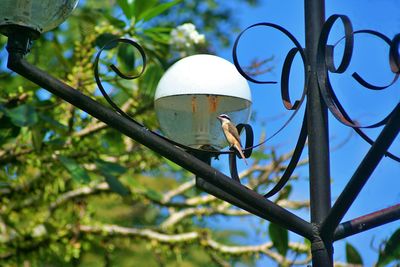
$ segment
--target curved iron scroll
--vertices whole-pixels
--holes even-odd
[[[252,82],[259,84],[271,84],[277,82],[269,81],[259,81],[247,75],[239,63],[237,50],[239,42],[244,33],[250,29],[260,26],[269,27],[273,28],[281,32],[291,40],[295,46],[294,48],[290,49],[283,64],[281,75],[281,96],[284,107],[288,110],[294,111],[284,124],[268,138],[259,144],[254,146],[253,148],[257,147],[268,141],[282,131],[293,119],[302,105],[305,99],[309,77],[309,73],[307,69],[308,63],[304,50],[295,37],[288,31],[284,28],[278,25],[270,23],[258,23],[250,26],[240,33],[235,42],[233,48],[233,60],[236,67],[243,77]],[[273,188],[263,196],[267,198],[271,197],[281,190],[286,184],[290,178],[300,159],[307,137],[307,126],[306,117],[303,118],[303,123],[297,143],[289,163],[288,167]],[[297,53],[299,53],[303,61],[304,75],[304,84],[302,94],[300,98],[292,103],[289,91],[289,82],[291,66]]]
[[[295,47],[290,50],[286,56],[282,69],[281,78],[281,95],[283,104],[286,109],[294,111],[284,124],[280,128],[264,141],[252,147],[255,148],[265,143],[274,137],[279,133],[290,123],[297,113],[305,99],[307,86],[309,78],[309,73],[307,69],[308,62],[303,48],[294,36],[284,28],[276,24],[264,22],[254,24],[248,27],[239,34],[234,43],[232,55],[234,64],[241,75],[248,80],[254,83],[261,84],[274,84],[278,82],[274,81],[260,81],[249,76],[243,69],[238,59],[238,45],[244,33],[249,30],[256,27],[269,27],[277,30],[282,33],[291,40]],[[294,59],[297,53],[299,53],[303,61],[304,73],[304,84],[301,97],[292,104],[289,92],[289,80],[291,67]]]
[[[130,120],[142,126],[144,126],[134,120],[127,114],[118,107],[112,100],[107,93],[102,84],[99,74],[99,62],[101,54],[104,50],[113,47],[114,44],[119,42],[124,43],[131,45],[136,48],[139,52],[142,58],[143,64],[141,71],[137,75],[131,76],[123,74],[113,63],[109,67],[120,77],[124,79],[135,79],[140,77],[144,72],[146,68],[146,56],[143,48],[139,44],[134,41],[130,39],[124,38],[120,38],[118,39],[114,39],[107,42],[100,50],[97,54],[95,58],[94,65],[94,75],[96,83],[99,89],[106,100],[114,109],[116,111],[121,115]]]
[[[272,189],[263,196],[267,198],[271,197],[277,193],[286,185],[293,173],[299,161],[307,139],[307,131],[308,127],[307,120],[307,112],[306,110],[303,120],[302,125],[298,139],[297,143],[293,152],[293,154],[285,171],[281,177]]]
[[[253,147],[254,135],[252,128],[249,124],[238,124],[236,127],[240,134],[244,127],[245,131],[246,137],[245,145],[245,149],[243,151],[244,156],[248,159],[251,155]],[[230,151],[233,153],[229,154],[229,165],[231,176],[232,179],[238,181],[240,184],[240,180],[238,174],[236,161],[236,157],[241,158],[240,155],[237,150],[232,147],[231,146]]]
[[[320,92],[322,97],[328,108],[337,120],[347,126],[351,127],[367,142],[372,145],[374,141],[360,129],[365,128],[375,128],[386,124],[392,113],[387,114],[384,118],[379,121],[369,125],[359,125],[356,121],[352,120],[341,104],[336,95],[331,84],[328,73],[342,73],[346,71],[350,63],[353,52],[354,35],[362,33],[374,36],[384,41],[390,48],[390,56],[389,60],[391,64],[391,69],[395,74],[391,83],[384,86],[379,86],[366,82],[358,73],[354,72],[352,76],[357,82],[366,88],[372,90],[382,90],[387,88],[395,83],[399,77],[399,73],[396,73],[396,59],[398,59],[398,53],[396,37],[392,40],[386,36],[378,32],[370,30],[364,30],[354,31],[351,23],[348,17],[344,15],[332,15],[325,23],[322,29],[318,45],[317,58],[317,75]],[[345,31],[345,36],[334,45],[327,45],[330,32],[333,26],[339,19],[342,23]],[[343,55],[339,67],[335,67],[334,60],[334,47],[344,38],[345,44]],[[385,155],[394,160],[400,162],[400,158],[387,151]]]
[[[389,57],[390,66],[393,73],[395,73],[400,74],[400,51],[399,53],[400,45],[400,34],[397,34],[392,40],[390,48]]]
[[[343,15],[332,15],[325,23],[322,29],[318,45],[317,60],[317,75],[319,87],[324,101],[327,105],[331,113],[342,123],[353,128],[365,141],[372,145],[374,141],[360,129],[363,128],[374,128],[384,125],[391,116],[391,112],[381,120],[370,125],[363,126],[353,121],[344,109],[334,92],[330,82],[328,72],[341,74],[345,72],[350,64],[353,52],[354,40],[354,34],[368,34],[378,38],[385,42],[390,47],[389,56],[389,60],[391,71],[395,74],[392,81],[387,85],[375,85],[368,82],[356,72],[351,75],[359,84],[370,90],[382,90],[387,88],[394,84],[398,79],[400,72],[400,58],[399,54],[400,38],[400,34],[398,34],[391,40],[386,36],[378,32],[371,30],[364,30],[354,31],[351,23],[348,17]],[[277,82],[271,81],[264,81],[258,80],[250,76],[244,71],[239,62],[237,49],[240,40],[245,32],[254,27],[263,26],[274,28],[288,37],[296,46],[288,52],[283,66],[281,78],[281,95],[283,103],[286,109],[295,111],[284,124],[282,127],[263,142],[253,147],[257,147],[269,140],[285,128],[290,122],[299,109],[302,104],[306,94],[306,87],[309,73],[307,68],[308,64],[303,49],[293,35],[281,26],[270,23],[257,23],[248,27],[240,33],[235,41],[233,48],[233,58],[235,66],[245,79],[251,82],[259,84],[272,84]],[[305,85],[302,97],[292,104],[289,93],[289,79],[291,67],[294,58],[297,53],[300,53],[304,64],[305,80]],[[272,190],[265,194],[265,197],[270,197],[276,193],[286,184],[298,162],[306,140],[307,134],[307,124],[305,119],[303,119],[303,125],[293,155],[285,172]],[[328,37],[333,26],[337,20],[341,20],[344,27],[345,36],[333,45],[328,45]],[[344,52],[341,60],[336,68],[334,61],[334,50],[337,44],[343,40],[345,41]],[[385,155],[396,161],[400,162],[400,158],[387,151]]]

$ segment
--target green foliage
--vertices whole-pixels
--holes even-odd
[[[270,159],[270,155],[266,154],[261,151],[256,151],[252,152],[252,158],[254,158],[256,160],[268,160]]]
[[[131,19],[133,15],[135,10],[134,9],[135,5],[133,4],[135,3],[134,1],[122,0],[117,0],[117,2],[119,6],[122,10],[127,18],[130,19]],[[131,3],[131,4],[129,3],[130,1]]]
[[[386,266],[390,263],[395,263],[399,264],[400,254],[400,229],[397,229],[388,240],[389,241],[385,242],[383,250],[380,251],[378,260],[377,265],[378,266]]]
[[[346,259],[348,263],[353,264],[361,265],[362,267],[363,263],[362,258],[360,254],[354,246],[349,243],[346,243],[345,249],[346,251]]]
[[[286,256],[287,252],[289,248],[289,237],[288,230],[274,223],[270,223],[268,228],[269,236],[273,244],[276,249],[282,256]]]
[[[65,156],[59,156],[59,159],[62,164],[67,170],[70,174],[74,180],[80,183],[87,183],[91,180],[88,174],[85,169],[78,164],[74,159],[69,158]]]
[[[141,20],[146,21],[151,19],[163,13],[164,12],[177,4],[183,0],[174,0],[174,1],[158,4],[157,1],[153,1],[154,2],[153,6],[150,7],[152,8],[147,8],[136,13],[137,20]],[[152,1],[142,1],[140,2],[144,2],[148,3]]]
[[[23,104],[14,108],[8,109],[3,109],[3,113],[4,112],[6,116],[8,116],[13,124],[18,127],[31,126],[35,125],[38,121],[38,117],[37,113],[35,109],[32,105],[27,104]]]
[[[79,110],[8,70],[2,65],[0,72],[0,206],[0,260],[2,266],[161,266],[217,266],[216,261],[225,261],[223,253],[215,254],[210,246],[204,217],[214,216],[214,212],[198,213],[197,207],[215,211],[223,202],[215,200],[201,204],[202,196],[192,183],[193,176],[172,163],[162,160],[159,156]],[[150,128],[156,129],[157,123],[152,108],[155,89],[158,81],[167,67],[181,57],[180,51],[171,42],[171,30],[184,22],[203,21],[205,13],[194,13],[184,1],[121,1],[89,0],[81,3],[64,25],[36,40],[26,59],[30,62],[85,94],[105,104],[104,98],[100,97],[93,79],[93,59],[97,51],[112,39],[123,37],[134,38],[144,49],[148,58],[146,71],[140,79],[120,80],[108,66],[113,63],[125,74],[135,75],[141,71],[143,63],[138,51],[126,45],[116,43],[107,47],[102,55],[99,68],[103,82],[113,100],[127,112]],[[174,235],[191,234],[197,235],[187,241],[174,241]],[[208,49],[207,44],[194,45],[190,53],[203,52]],[[231,231],[221,242],[234,244]],[[234,262],[253,262],[253,260],[238,255]],[[175,216],[192,210],[196,211],[174,221]],[[0,51],[5,51],[5,38],[0,38]],[[221,21],[221,16],[212,20],[211,24],[215,25]],[[186,183],[188,189],[173,192]],[[207,30],[200,24],[197,29],[200,33]],[[230,24],[231,18],[224,17],[224,24]],[[186,19],[176,19],[183,14]],[[205,5],[211,7],[211,2]]]

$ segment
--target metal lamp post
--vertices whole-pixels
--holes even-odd
[[[37,37],[45,25],[39,26],[33,23],[35,12],[29,14],[31,19],[23,22],[17,19],[11,21],[3,12],[0,21],[1,32],[8,36],[8,67],[12,70],[100,120],[193,173],[198,177],[197,185],[212,194],[260,217],[275,223],[310,240],[313,266],[333,266],[333,242],[346,237],[398,219],[400,218],[400,204],[347,222],[341,221],[383,156],[387,156],[396,161],[400,159],[387,151],[400,130],[400,103],[395,107],[384,120],[371,126],[384,126],[376,140],[371,140],[347,114],[336,97],[329,81],[329,73],[344,73],[351,59],[354,34],[361,33],[371,34],[387,43],[389,48],[389,61],[395,77],[391,85],[395,83],[400,71],[400,58],[399,54],[400,34],[391,39],[372,30],[353,31],[350,21],[345,15],[334,15],[325,20],[324,0],[305,0],[305,29],[306,35],[305,48],[286,30],[281,26],[269,23],[260,23],[249,27],[265,26],[274,28],[284,34],[292,40],[295,46],[287,55],[282,72],[281,86],[283,102],[287,108],[296,111],[307,98],[306,111],[295,152],[289,165],[277,187],[278,191],[290,176],[297,163],[307,137],[309,144],[309,157],[311,222],[306,221],[287,210],[272,202],[266,197],[240,184],[237,179],[232,179],[197,158],[174,142],[151,131],[113,106],[118,112],[106,107],[34,66],[23,60],[29,49],[30,40]],[[357,133],[372,145],[337,200],[331,206],[328,134],[328,111],[344,124],[354,128]],[[292,105],[288,92],[288,78],[292,61],[298,52],[301,56],[305,68],[305,83],[303,97]],[[339,20],[343,23],[345,30],[345,49],[343,58],[338,67],[333,64],[334,46],[327,43],[330,30]],[[50,1],[60,3],[55,14],[67,14],[59,10],[71,10],[77,1],[60,1]],[[251,82],[270,83],[257,81],[247,76],[237,61],[236,48],[241,34],[234,45],[234,61],[238,71]],[[388,86],[378,86],[368,83],[355,72],[352,76],[361,84],[369,89],[384,88]],[[133,45],[143,52],[137,44],[124,40]],[[39,1],[24,1],[24,3],[32,4]],[[6,5],[11,5],[14,1],[9,0]],[[189,142],[185,145],[195,145]]]

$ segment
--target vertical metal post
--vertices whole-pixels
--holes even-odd
[[[319,229],[320,225],[328,214],[331,205],[330,184],[329,146],[327,109],[320,95],[317,78],[317,68],[316,59],[319,36],[325,20],[325,4],[324,0],[304,0],[305,14],[305,32],[306,54],[309,60],[309,68],[310,76],[307,95],[307,107],[308,137],[310,189],[310,197],[311,221],[314,225],[315,233],[312,243],[312,262],[314,267],[325,266],[333,266],[333,253],[332,240],[322,240],[319,233]]]

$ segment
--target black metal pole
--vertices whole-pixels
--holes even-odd
[[[24,53],[19,50],[18,47],[14,50],[13,46],[19,44],[15,44],[13,39],[9,37],[7,50],[9,51],[8,68],[63,99],[117,130],[149,148],[195,174],[210,183],[245,203],[251,203],[253,207],[264,214],[264,218],[273,222],[278,223],[287,229],[309,239],[312,239],[312,228],[311,224],[276,204],[264,198],[259,194],[242,185],[188,153],[176,147],[150,131],[97,102],[73,88],[58,80],[42,70],[28,63],[22,58]]]
[[[400,204],[392,206],[369,214],[351,220],[340,224],[336,229],[334,233],[334,241],[365,231],[400,219]]]
[[[332,235],[334,231],[362,189],[390,146],[396,137],[400,130],[400,102],[394,109],[390,118],[380,134],[360,164],[333,206],[329,214],[325,220],[321,228],[322,234],[327,236]]]
[[[307,92],[307,112],[308,136],[310,191],[310,199],[311,221],[314,225],[315,233],[312,243],[312,262],[314,267],[325,266],[333,266],[333,253],[332,240],[322,240],[319,234],[319,226],[328,214],[331,205],[330,186],[329,142],[328,131],[328,122],[327,109],[320,94],[317,77],[317,52],[319,36],[325,21],[325,5],[324,0],[305,0],[305,29],[306,45],[305,49],[309,64],[310,77]]]

